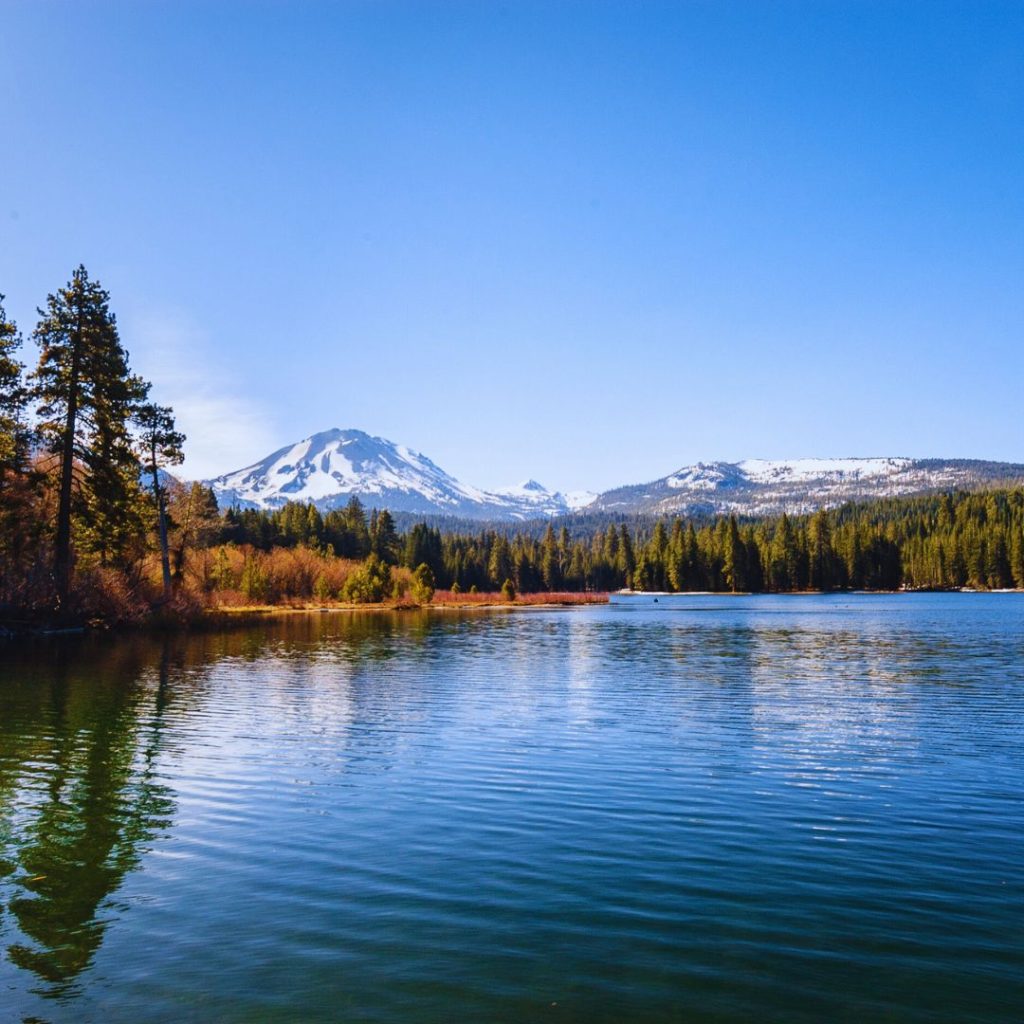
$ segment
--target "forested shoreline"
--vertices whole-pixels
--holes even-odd
[[[65,287],[48,296],[32,335],[39,349],[38,365],[30,371],[17,359],[23,336],[0,307],[0,623],[5,626],[193,620],[217,609],[251,605],[480,603],[485,600],[530,601],[547,594],[571,601],[624,588],[649,591],[790,592],[813,590],[1024,589],[1024,488],[882,500],[805,514],[738,521],[736,516],[615,523],[590,530],[559,520],[539,535],[535,525],[452,531],[419,522],[400,532],[387,509],[368,509],[356,498],[329,512],[296,502],[271,511],[219,509],[213,492],[202,485],[181,483],[166,471],[182,461],[184,436],[177,431],[172,410],[151,400],[151,385],[132,373],[106,292],[80,266]]]
[[[550,523],[542,537],[515,529],[451,533],[419,523],[400,535],[387,512],[366,511],[359,499],[351,499],[346,508],[322,513],[313,505],[292,503],[273,511],[227,509],[217,542],[248,553],[255,564],[281,550],[317,550],[347,559],[410,568],[426,564],[437,587],[497,592],[507,581],[516,592],[604,592],[626,588],[648,591],[795,592],[812,590],[985,589],[1024,589],[1024,488],[973,493],[961,492],[847,505],[802,516],[783,515],[741,522],[733,515],[699,522],[682,518],[662,519],[631,528],[619,523],[574,540],[566,524]]]

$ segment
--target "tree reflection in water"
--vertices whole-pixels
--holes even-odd
[[[48,659],[36,659],[29,672],[5,683],[0,693],[0,833],[7,877],[8,907],[19,932],[6,948],[10,960],[55,987],[55,995],[90,965],[106,930],[103,908],[156,836],[170,824],[175,809],[170,790],[160,783],[156,767],[170,695],[170,659],[166,645],[157,658],[155,686],[147,684],[143,664],[153,652],[150,644],[117,645],[96,656],[80,657],[77,647],[59,645]],[[12,931],[10,917],[2,931]]]
[[[369,666],[396,658],[395,633],[420,650],[428,633],[428,616],[416,613],[406,615],[296,616],[270,620],[234,630],[168,638],[89,638],[7,650],[0,671],[0,940],[10,962],[47,982],[43,996],[67,995],[79,975],[89,967],[118,911],[110,899],[160,836],[168,833],[175,813],[174,793],[161,776],[160,757],[177,754],[176,724],[204,702],[213,666],[223,659],[258,662],[261,658],[292,659],[304,667],[308,654],[326,642],[338,664],[347,662],[355,679]]]

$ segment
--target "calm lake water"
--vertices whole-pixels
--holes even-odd
[[[0,651],[0,1019],[63,1022],[479,1021],[484,1022],[1020,1022],[1024,1004],[1024,595],[918,595],[877,597],[693,598],[669,607],[299,616],[227,634],[168,639],[81,640]]]

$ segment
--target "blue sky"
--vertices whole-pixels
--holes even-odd
[[[109,289],[132,360],[189,434],[187,470],[198,476],[233,469],[320,428],[357,427],[418,448],[464,481],[491,488],[534,476],[552,488],[595,489],[655,478],[696,460],[856,455],[960,456],[1024,460],[1024,6],[1019,3],[485,3],[0,2],[0,291],[23,329],[33,327],[36,306],[82,262]]]

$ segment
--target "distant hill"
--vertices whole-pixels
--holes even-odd
[[[713,515],[734,513],[745,516],[804,513],[853,501],[931,493],[953,489],[975,490],[987,487],[1012,485],[1024,482],[1024,465],[980,460],[887,458],[843,458],[839,459],[749,460],[736,463],[716,462],[690,465],[651,483],[621,487],[600,494],[586,510],[613,513],[657,515]]]

